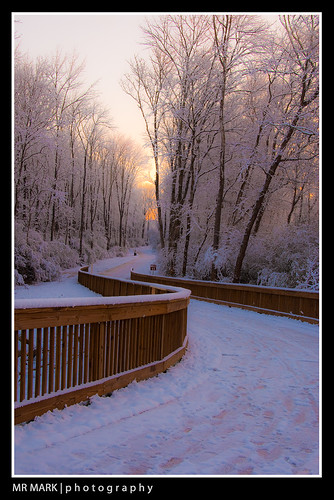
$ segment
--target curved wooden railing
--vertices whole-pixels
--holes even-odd
[[[278,288],[229,283],[221,283],[160,276],[147,275],[131,272],[131,279],[139,280],[145,282],[158,283],[162,285],[177,286],[185,287],[191,291],[191,297],[197,299],[206,300],[232,306],[269,314],[285,316],[313,323],[317,323],[319,319],[319,292],[286,288]]]
[[[183,356],[187,343],[187,308],[191,291],[185,289],[117,279],[89,273],[87,267],[80,269],[77,281],[104,297],[52,299],[17,300],[15,305],[14,364],[14,399],[15,423],[24,422],[55,408],[61,409],[68,405],[84,401],[94,394],[104,395],[127,385],[134,380],[143,380],[166,370]]]

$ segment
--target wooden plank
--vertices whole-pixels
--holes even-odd
[[[84,355],[84,361],[83,368],[84,366],[83,381],[85,383],[87,383],[89,379],[89,354],[90,334],[90,324],[85,324],[87,325],[83,325],[84,331],[85,340]]]
[[[83,365],[84,361],[84,325],[79,325],[79,358],[78,362],[79,366],[78,371],[78,384],[81,384],[83,381],[83,375],[84,369]]]
[[[21,344],[20,357],[20,401],[22,401],[27,398],[26,397],[26,330],[21,330],[20,343]]]
[[[62,327],[58,326],[57,328],[56,326],[56,346],[55,367],[55,391],[58,391],[61,385],[61,349],[62,331]]]
[[[40,395],[41,377],[41,353],[42,345],[41,341],[42,335],[42,330],[41,328],[37,328],[36,335],[36,358],[35,362],[36,366],[35,371],[35,397],[39,396]]]
[[[130,362],[130,369],[134,369],[137,365],[136,364],[137,342],[137,327],[138,319],[131,319],[131,341]]]
[[[106,347],[105,340],[106,322],[102,322],[99,324],[98,335],[98,356],[97,360],[98,366],[98,379],[104,378],[106,376],[105,373],[105,349]]]
[[[42,390],[41,394],[43,395],[47,393],[48,377],[48,328],[43,328],[43,338],[42,359]]]
[[[32,398],[33,394],[33,374],[34,352],[34,330],[30,329],[28,332],[28,381],[27,379],[28,385],[27,397],[28,399]]]
[[[96,380],[96,334],[95,336],[96,328],[96,323],[92,323],[94,324],[90,324],[90,328],[89,330],[90,334],[89,341],[89,360],[88,364],[89,370],[89,381],[93,381]]]
[[[106,344],[105,363],[105,370],[106,376],[110,376],[110,360],[111,348],[111,344],[110,340],[111,334],[110,329],[111,331],[111,322],[107,322],[106,325]]]
[[[67,347],[68,339],[67,330],[67,326],[62,328],[62,332],[61,357],[61,389],[62,389],[66,388],[66,384],[67,364]]]
[[[73,348],[73,362],[72,381],[72,385],[73,387],[77,385],[78,383],[78,361],[79,345],[78,347],[79,339],[79,325],[75,325],[74,329]]]
[[[55,327],[51,327],[50,329],[49,346],[49,382],[48,391],[49,393],[53,392],[54,388],[55,362],[54,364],[55,356]]]
[[[74,331],[74,327],[73,325],[69,325],[68,330],[68,341],[67,345],[68,349],[67,360],[67,387],[71,387],[72,385],[72,375],[73,355],[73,343]]]
[[[18,380],[19,376],[18,369],[18,361],[19,351],[18,347],[19,339],[19,332],[15,329],[14,336],[14,401],[16,402],[18,398]]]
[[[127,304],[117,304],[67,307],[47,307],[27,309],[15,309],[15,329],[28,328],[46,327],[68,325],[74,325],[88,322],[92,323],[111,320],[124,319],[162,314],[182,309],[188,305],[190,299],[175,299],[171,300],[163,300],[149,303],[143,302],[138,302]]]
[[[118,340],[118,357],[117,372],[115,373],[119,373],[123,371],[123,367],[124,347],[124,333],[123,335],[124,329],[124,325],[123,321],[119,321]]]

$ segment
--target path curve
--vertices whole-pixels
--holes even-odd
[[[240,309],[191,300],[189,308],[189,348],[182,361],[159,376],[114,392],[111,397],[92,397],[90,406],[78,405],[44,415],[28,425],[16,426],[15,474],[156,475],[317,475],[319,471],[318,454],[318,326],[286,318],[270,316]]]

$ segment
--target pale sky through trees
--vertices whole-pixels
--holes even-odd
[[[147,52],[144,46],[140,45],[142,38],[140,26],[147,16],[141,15],[110,13],[43,13],[16,13],[14,17],[16,34],[20,35],[19,42],[21,51],[29,54],[31,58],[54,55],[59,48],[63,54],[70,54],[75,50],[79,55],[79,59],[86,60],[85,77],[87,86],[99,79],[97,88],[101,93],[101,100],[108,107],[115,126],[119,128],[120,132],[141,143],[144,129],[141,115],[132,99],[124,93],[119,84],[124,73],[128,71],[128,61],[137,53]]]
[[[154,19],[162,13],[118,13],[113,12],[99,13],[57,13],[34,13],[13,13],[14,29],[19,38],[19,44],[21,52],[28,53],[33,58],[54,55],[59,48],[63,54],[70,54],[74,51],[79,54],[79,60],[84,59],[86,63],[85,74],[87,86],[98,80],[97,90],[101,92],[101,100],[109,108],[114,125],[118,127],[119,132],[128,136],[140,143],[146,142],[144,124],[140,113],[135,102],[121,89],[119,83],[124,74],[129,71],[128,61],[138,54],[142,57],[148,56],[148,49],[142,44],[143,38],[140,26],[144,24],[146,18]],[[271,22],[277,17],[272,13],[267,14],[254,12],[254,14],[266,15]]]

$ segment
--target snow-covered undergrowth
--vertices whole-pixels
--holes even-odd
[[[129,251],[118,247],[114,247],[108,251],[95,244],[94,251],[91,249],[84,252],[84,257],[80,260],[78,249],[65,244],[59,240],[49,241],[45,241],[39,232],[32,230],[29,233],[29,237],[23,229],[21,224],[18,221],[15,226],[15,248],[14,253],[15,285],[24,285],[37,284],[43,282],[52,282],[61,278],[62,271],[79,265],[82,259],[86,263],[94,262],[98,259],[103,259],[102,262],[109,260],[120,259],[129,257]]]
[[[100,295],[93,292],[78,283],[78,275],[79,265],[61,272],[56,281],[39,283],[27,286],[16,286],[14,293],[15,299],[56,298],[73,298],[96,297]],[[112,273],[114,277],[125,278],[130,278],[130,270],[133,266],[137,272],[149,273],[149,265],[155,258],[150,247],[144,247],[139,249],[138,254],[135,258],[133,250],[129,250],[124,256],[112,257],[101,260],[93,264],[90,268],[91,272],[102,273]]]
[[[290,227],[275,228],[270,232],[262,236],[251,237],[241,275],[241,283],[265,286],[296,288],[319,290],[319,238],[315,228],[302,226],[294,228]],[[211,280],[212,264],[216,268],[218,280],[222,282],[232,282],[236,256],[240,245],[241,233],[236,229],[227,231],[221,238],[220,248],[215,252],[210,245],[188,269],[188,277],[196,279]],[[167,258],[162,252],[159,261],[161,274],[165,273],[167,268]],[[189,253],[196,253],[196,245]],[[180,256],[179,262],[183,262]]]

